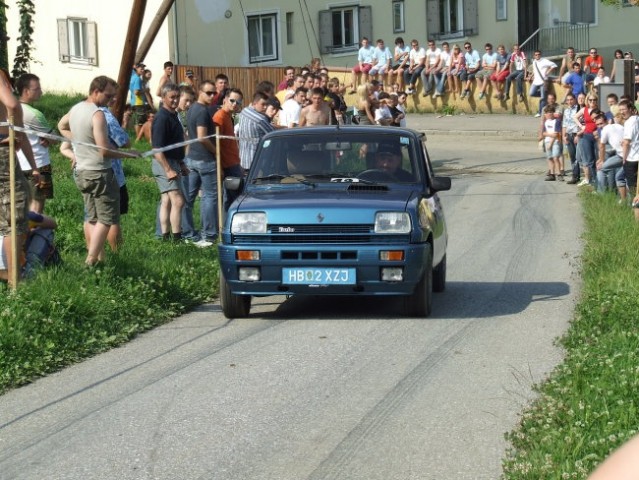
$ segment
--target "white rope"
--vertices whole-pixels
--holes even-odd
[[[152,149],[146,152],[142,152],[138,155],[130,151],[106,148],[101,147],[90,143],[69,139],[63,136],[46,133],[22,127],[14,126],[7,122],[0,122],[0,127],[5,127],[12,128],[16,131],[22,132],[51,140],[70,143],[74,145],[80,145],[101,150],[120,154],[129,158],[134,158],[139,157],[144,158],[152,156],[156,153],[160,153],[177,148],[199,142],[203,139],[214,138],[215,134],[210,135],[200,138],[187,140],[159,148]],[[255,143],[259,141],[259,137],[241,137],[220,135],[219,139],[246,140]]]

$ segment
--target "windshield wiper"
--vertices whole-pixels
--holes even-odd
[[[278,180],[282,183],[288,183],[286,182],[282,182],[282,180],[288,180],[290,179],[303,184],[311,186],[315,186],[314,182],[311,182],[300,176],[289,175],[275,174],[270,174],[270,175],[254,178],[252,181],[253,184],[260,182],[266,182],[271,181]]]

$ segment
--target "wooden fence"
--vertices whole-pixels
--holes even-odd
[[[265,80],[271,81],[277,90],[277,85],[281,82],[285,75],[285,71],[284,67],[228,67],[181,65],[176,65],[175,70],[175,77],[178,83],[182,82],[185,78],[185,71],[191,69],[194,73],[195,86],[197,88],[200,82],[207,80],[214,81],[216,75],[222,73],[228,76],[230,87],[239,88],[243,93],[245,98],[250,101],[258,83]]]
[[[256,85],[260,82],[266,80],[270,81],[277,87],[284,77],[285,73],[285,67],[227,67],[187,65],[175,65],[175,77],[178,84],[184,80],[186,70],[192,70],[194,73],[196,89],[200,81],[207,80],[214,81],[216,74],[223,73],[228,76],[230,87],[239,88],[243,93],[246,100],[250,101],[254,93]],[[341,81],[346,83],[350,82],[350,69],[347,77],[346,69],[337,67],[329,67],[329,75],[338,77]]]

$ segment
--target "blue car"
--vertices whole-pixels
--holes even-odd
[[[249,316],[252,296],[285,295],[394,295],[403,297],[406,315],[424,317],[431,313],[433,291],[438,292],[445,289],[447,233],[442,206],[437,192],[450,189],[450,178],[435,176],[427,153],[424,136],[412,130],[394,127],[348,126],[328,126],[277,130],[261,139],[248,175],[244,178],[225,178],[225,188],[242,191],[228,211],[219,246],[221,306],[226,317],[237,318]]]

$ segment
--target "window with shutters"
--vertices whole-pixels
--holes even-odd
[[[359,6],[342,6],[319,12],[320,44],[323,53],[343,53],[357,51],[359,47],[359,42],[362,37],[366,37],[373,42],[372,35],[371,7],[367,6],[363,7]]]
[[[478,0],[427,0],[427,37],[438,40],[459,38],[477,35],[479,34],[478,23]]]
[[[97,51],[97,24],[84,18],[70,18],[57,20],[58,26],[59,59],[62,63],[68,63],[97,66],[98,64]]]
[[[596,4],[599,0],[571,0],[570,5],[570,19],[571,23],[585,23],[592,24],[596,23]]]
[[[277,13],[275,13],[247,16],[249,56],[249,63],[258,63],[268,61],[278,60],[278,50]]]

